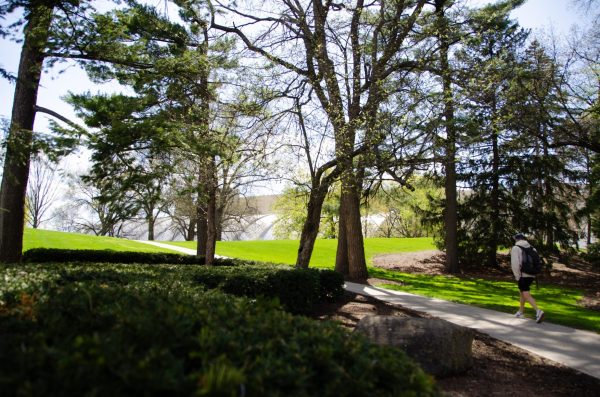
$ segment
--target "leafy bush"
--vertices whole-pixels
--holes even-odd
[[[34,248],[24,252],[22,261],[29,263],[66,262],[94,262],[117,263],[124,263],[129,264],[133,263],[154,264],[204,264],[204,258],[191,255],[187,255],[172,253],[157,253],[131,252],[126,252],[106,250],[72,250],[64,249]]]
[[[332,270],[300,269],[277,265],[263,265],[259,266],[245,267],[243,272],[239,272],[239,268],[201,268],[195,276],[196,281],[209,289],[218,288],[225,292],[238,296],[277,298],[286,309],[293,313],[304,313],[310,311],[315,302],[326,300],[335,300],[343,294],[343,277]]]
[[[284,265],[267,264],[231,258],[216,258],[214,267],[193,267],[196,281],[209,289],[219,288],[225,292],[240,296],[277,298],[285,308],[293,313],[305,313],[310,310],[315,302],[334,300],[343,295],[343,277],[334,271],[313,269],[294,269]],[[91,263],[97,262],[120,264],[152,264],[156,265],[173,264],[204,264],[203,259],[188,255],[154,253],[122,252],[103,250],[32,249],[25,252],[24,261],[30,263],[68,262],[73,263],[86,263],[91,264],[75,276],[81,281],[83,276],[93,280],[99,276]],[[101,277],[121,278],[121,273],[110,272],[104,267]],[[65,275],[66,281],[72,281],[69,275]]]
[[[316,269],[311,269],[311,271],[317,272],[319,276],[319,283],[320,287],[319,296],[319,301],[327,302],[326,301],[332,302],[343,296],[344,292],[344,278],[342,274],[338,272],[330,270]]]
[[[438,395],[431,381],[401,350],[375,346],[356,335],[350,335],[334,323],[322,323],[276,310],[270,302],[237,298],[215,291],[206,292],[187,281],[194,270],[188,266],[94,266],[93,273],[83,266],[0,266],[0,388],[4,396],[23,395],[123,395],[297,396],[397,395],[418,396]]]

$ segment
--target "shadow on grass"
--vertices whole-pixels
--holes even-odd
[[[402,273],[375,268],[369,268],[370,276],[395,282],[395,284],[387,284],[383,283],[382,287],[454,302],[466,304],[507,313],[517,312],[519,303],[519,297],[516,283],[511,282],[469,278],[461,278],[453,276],[438,276]],[[588,330],[600,333],[600,314],[596,311],[580,307],[578,303],[584,295],[581,291],[549,285],[540,285],[539,288],[533,287],[532,293],[538,304],[547,314],[547,321],[575,328]],[[526,304],[526,310],[533,312],[530,306]]]

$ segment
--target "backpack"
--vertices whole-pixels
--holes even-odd
[[[521,271],[528,274],[535,275],[540,273],[542,269],[542,262],[540,257],[536,250],[531,246],[526,248],[521,246],[517,246],[523,250],[521,269]]]

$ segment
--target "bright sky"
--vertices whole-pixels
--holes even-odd
[[[573,0],[529,0],[523,6],[514,13],[514,17],[519,20],[522,26],[532,29],[537,33],[549,30],[552,26],[557,37],[565,36],[574,24],[586,25],[584,14],[575,7]],[[59,73],[57,69],[44,74],[38,96],[38,104],[56,111],[72,120],[77,121],[71,108],[60,99],[69,91],[81,93],[89,90],[93,92],[101,91],[105,92],[117,90],[117,86],[106,85],[102,87],[91,84],[83,71],[76,66],[71,66]],[[20,46],[5,39],[0,39],[0,65],[16,75],[20,51]],[[10,119],[14,86],[3,79],[0,79],[0,118]],[[36,130],[43,130],[47,124],[46,115],[38,114],[36,121]],[[472,0],[473,3],[486,3],[490,0]]]

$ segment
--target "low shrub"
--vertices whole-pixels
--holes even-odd
[[[317,301],[334,300],[343,295],[343,277],[332,270],[300,269],[277,265],[263,265],[261,266],[244,267],[244,271],[240,271],[239,268],[223,268],[217,267],[200,269],[195,277],[195,281],[209,289],[218,288],[223,291],[237,296],[277,298],[284,308],[293,313],[298,314],[309,312]]]
[[[342,274],[338,272],[330,270],[316,269],[310,269],[319,273],[319,277],[320,289],[319,296],[319,300],[325,302],[332,302],[336,300],[344,295],[344,278]]]
[[[335,324],[294,316],[274,308],[271,302],[232,297],[217,291],[205,291],[179,278],[179,271],[190,272],[189,266],[151,267],[139,265],[111,267],[107,276],[77,277],[83,266],[72,266],[61,269],[63,275],[56,275],[57,267],[22,265],[18,267],[0,267],[0,386],[3,396],[28,395],[61,396],[65,395],[228,396],[423,396],[438,395],[430,378],[400,350],[373,345],[357,335],[351,335]],[[8,289],[13,299],[4,299]],[[128,274],[132,279],[127,283],[122,283]],[[101,274],[103,266],[98,265],[95,270]],[[65,282],[64,274],[69,274],[71,281]],[[121,274],[116,283],[114,271]]]
[[[343,295],[343,276],[331,270],[319,269],[298,269],[285,265],[267,264],[231,258],[216,258],[214,267],[192,266],[196,282],[210,289],[217,288],[237,296],[277,298],[288,311],[297,314],[309,312],[315,302],[322,301],[332,301]],[[37,248],[26,251],[23,260],[27,263],[49,263],[53,262],[86,263],[86,268],[72,274],[63,274],[64,280],[71,281],[74,276],[78,280],[104,278],[120,279],[124,275],[112,267],[102,269],[101,276],[94,268],[99,263],[126,264],[151,264],[155,265],[176,264],[184,264],[191,265],[204,264],[203,258],[187,255],[164,253],[121,252],[105,250],[74,250]],[[121,281],[125,284],[130,276]]]
[[[174,253],[155,253],[133,252],[127,252],[107,250],[74,250],[64,249],[34,248],[24,252],[22,260],[27,263],[69,262],[88,262],[121,263],[129,264],[133,263],[152,264],[204,264],[204,258],[191,255],[186,255]]]

